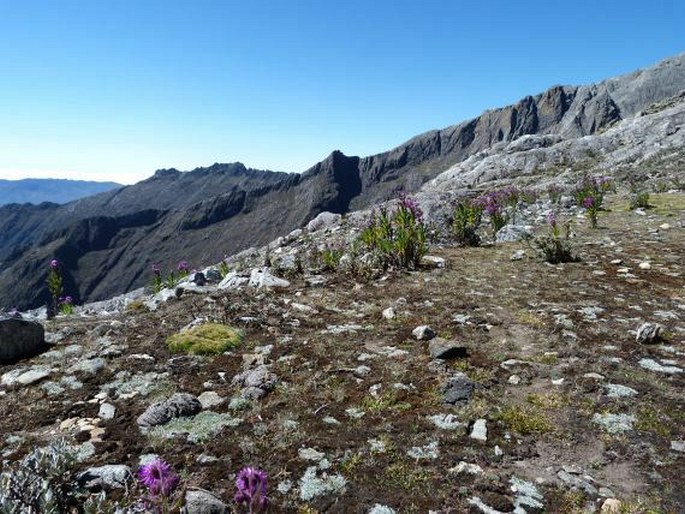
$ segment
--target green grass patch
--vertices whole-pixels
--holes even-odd
[[[527,406],[522,406],[508,405],[501,410],[497,418],[505,423],[511,430],[520,434],[525,435],[536,433],[544,433],[553,431],[553,427],[545,413],[538,408]]]
[[[216,355],[237,347],[242,341],[243,336],[240,332],[226,325],[215,323],[205,323],[171,336],[167,340],[167,345],[170,351],[177,353],[182,352],[201,355]]]

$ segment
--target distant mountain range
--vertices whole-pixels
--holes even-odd
[[[25,203],[38,204],[48,202],[62,204],[102,192],[122,187],[122,185],[112,182],[101,182],[59,179],[38,179],[4,180],[0,179],[0,206],[13,203]]]
[[[514,105],[487,111],[478,117],[444,129],[424,133],[385,153],[367,157],[349,157],[337,150],[301,175],[249,169],[240,163],[214,165],[184,173],[174,169],[157,171],[153,177],[139,183],[90,196],[66,204],[8,205],[0,208],[0,308],[31,308],[46,303],[48,295],[45,285],[48,261],[56,257],[64,263],[66,291],[79,301],[101,300],[149,283],[151,263],[155,262],[170,270],[181,258],[198,267],[218,262],[225,255],[263,244],[302,226],[323,210],[340,213],[371,206],[402,191],[412,191],[459,163],[529,135],[549,136],[556,141],[575,141],[584,136],[598,134],[685,89],[685,53],[646,69],[591,85],[579,86],[556,86],[536,96],[527,96]],[[572,166],[573,155],[559,155],[557,166]],[[628,133],[619,143],[627,148],[634,143]]]

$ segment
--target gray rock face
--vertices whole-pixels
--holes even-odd
[[[656,323],[645,323],[639,327],[637,332],[636,341],[642,344],[650,344],[658,342],[661,336],[663,328],[660,324]]]
[[[197,414],[202,410],[202,406],[200,402],[195,396],[185,393],[176,393],[167,400],[152,405],[142,414],[137,418],[137,424],[141,427],[151,427],[164,424],[178,417],[191,416]]]
[[[201,490],[191,490],[186,493],[186,504],[185,506],[187,514],[229,514],[229,510],[227,506],[216,497],[207,491]]]
[[[104,465],[106,466],[94,467],[89,468],[77,476],[77,481],[81,487],[95,491],[100,490],[127,489],[133,480],[133,475],[130,468],[124,465]]]
[[[14,317],[0,318],[0,363],[12,363],[22,359],[34,356],[48,349],[44,339],[44,328],[40,323],[33,321],[29,321]]]
[[[476,382],[472,381],[463,372],[457,372],[447,379],[441,387],[445,403],[454,404],[470,400],[476,386]]]

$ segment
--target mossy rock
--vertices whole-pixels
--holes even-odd
[[[242,334],[238,331],[226,325],[215,323],[205,323],[171,336],[167,340],[167,346],[173,352],[178,353],[182,352],[194,354],[207,355],[216,355],[237,347],[242,341]]]

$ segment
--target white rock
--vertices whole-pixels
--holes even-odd
[[[391,307],[384,310],[383,310],[382,314],[383,318],[390,320],[391,319],[395,318],[396,316],[395,310]]]
[[[464,461],[460,461],[455,467],[449,469],[448,471],[455,474],[466,473],[476,475],[483,474],[483,470],[479,465],[475,464],[468,463]]]
[[[651,264],[648,262],[642,262],[639,264],[639,268],[643,270],[650,270],[651,268]]]
[[[116,413],[116,409],[114,405],[108,403],[104,403],[99,406],[98,416],[103,419],[113,419]]]
[[[249,281],[250,286],[258,288],[286,288],[290,286],[290,281],[273,276],[266,268],[256,268],[252,270]]]
[[[470,438],[481,441],[487,441],[487,427],[485,419],[477,419],[473,426],[470,434]]]

